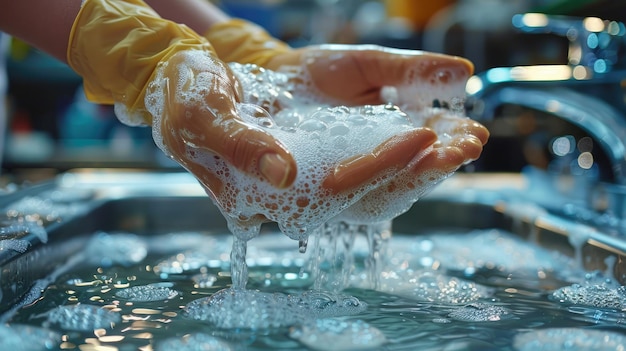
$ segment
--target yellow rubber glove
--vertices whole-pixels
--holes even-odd
[[[251,63],[263,67],[267,67],[268,62],[277,55],[289,52],[292,50],[287,44],[269,35],[262,27],[247,21],[240,19],[231,19],[231,20],[213,25],[204,35],[213,46],[218,56],[222,60],[226,62]]]
[[[245,123],[238,117],[235,106],[239,99],[240,87],[229,67],[216,57],[211,45],[203,38],[185,26],[162,19],[141,0],[86,0],[83,5],[72,28],[67,55],[69,65],[83,77],[86,94],[91,101],[107,104],[115,103],[117,116],[124,122],[133,125],[152,125],[157,143],[165,152],[190,171],[216,196],[226,187],[211,170],[201,166],[190,156],[188,147],[207,150],[245,172],[257,174],[279,188],[288,187],[296,177],[296,165],[291,155],[280,142],[258,128]],[[147,90],[155,81],[158,71],[162,74],[160,81],[166,84],[152,89],[163,89],[161,109],[154,109],[158,102],[152,102],[147,107],[145,100]],[[190,91],[201,80],[208,84],[204,90]]]

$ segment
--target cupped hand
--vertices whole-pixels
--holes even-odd
[[[269,183],[278,189],[290,186],[296,177],[297,167],[292,155],[280,142],[257,126],[245,122],[239,118],[236,106],[240,99],[241,87],[228,66],[218,59],[210,51],[196,50],[189,50],[176,53],[158,67],[156,78],[150,83],[146,97],[146,106],[153,116],[153,135],[157,144],[163,151],[193,174],[216,199],[219,205],[228,210],[229,204],[220,200],[224,198],[224,192],[233,191],[232,185],[228,183],[230,166]]]
[[[400,170],[410,167],[414,178],[429,173],[448,174],[466,163],[478,158],[489,134],[485,127],[476,122],[445,110],[423,117],[424,111],[430,111],[434,101],[447,106],[458,106],[465,95],[465,84],[473,71],[473,65],[468,60],[459,57],[413,50],[402,50],[370,45],[322,45],[293,50],[275,56],[268,64],[268,68],[280,71],[295,72],[301,81],[296,86],[295,94],[311,94],[320,102],[332,105],[358,105],[392,103],[414,116],[413,124],[418,128],[411,132],[388,140],[370,154],[356,156],[340,163],[324,181],[324,185],[336,193],[355,187],[376,177],[383,172],[390,169]],[[455,135],[452,140],[441,140],[436,137],[445,135]],[[419,154],[419,163],[413,159]],[[422,140],[416,144],[410,140]],[[393,180],[388,186],[395,187]],[[428,140],[428,132],[432,138]]]
[[[432,109],[422,115],[414,118],[414,123],[433,131],[439,138],[415,158],[391,180],[366,194],[342,213],[339,218],[345,221],[359,223],[373,223],[392,219],[408,210],[413,204],[434,187],[464,165],[478,158],[489,137],[489,132],[484,126],[470,119],[450,112],[444,109]]]

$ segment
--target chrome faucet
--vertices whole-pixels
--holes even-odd
[[[481,122],[495,118],[497,108],[505,104],[511,104],[549,113],[583,129],[600,145],[610,161],[614,184],[626,185],[626,92],[626,60],[622,56],[626,46],[626,28],[623,23],[591,17],[585,19],[530,13],[514,15],[512,25],[521,31],[529,33],[552,33],[566,37],[569,41],[568,65],[543,65],[493,68],[470,78],[467,85],[469,116]]]

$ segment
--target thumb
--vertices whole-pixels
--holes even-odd
[[[262,177],[274,186],[281,189],[289,186],[294,182],[297,172],[297,165],[292,155],[283,144],[266,132],[237,119],[234,119],[229,122],[222,135],[218,153],[235,167],[248,173],[254,173],[258,172]]]

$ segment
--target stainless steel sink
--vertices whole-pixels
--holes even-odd
[[[8,310],[20,300],[37,280],[43,278],[73,253],[84,247],[87,236],[97,231],[116,232],[129,232],[141,235],[149,235],[179,231],[204,231],[227,232],[227,227],[224,218],[194,179],[186,173],[154,173],[82,170],[65,174],[54,181],[4,196],[0,201],[8,223],[36,222],[47,230],[47,240],[26,231],[15,236],[31,243],[24,253],[9,249],[0,250],[0,312]],[[504,175],[458,174],[446,181],[393,222],[393,232],[417,235],[443,229],[475,229],[496,228],[506,230],[550,248],[572,256],[580,255],[581,263],[588,270],[612,270],[617,280],[623,284],[626,279],[625,244],[622,239],[548,213],[530,203],[519,203],[515,195],[524,186],[518,175]],[[23,204],[26,199],[44,201],[43,209],[62,209],[56,213],[36,214]],[[573,231],[579,239],[583,233],[583,246],[577,251],[571,237]],[[268,224],[266,230],[276,230],[275,226]],[[8,239],[5,230],[0,238]]]

